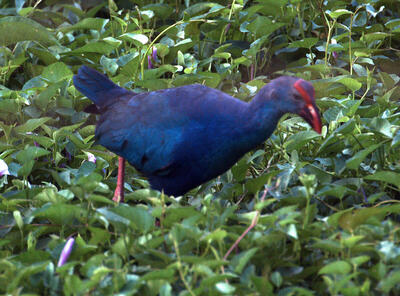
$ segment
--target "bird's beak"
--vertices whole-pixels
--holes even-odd
[[[316,132],[320,134],[321,133],[322,125],[321,119],[317,106],[313,103],[307,103],[303,109],[301,111],[300,115],[304,118],[306,122],[310,124],[310,125]]]
[[[294,87],[304,99],[305,105],[300,111],[299,113],[311,126],[317,133],[321,134],[322,124],[320,115],[318,109],[316,105],[314,96],[315,92],[311,84],[307,84],[304,80],[300,79],[294,83]]]

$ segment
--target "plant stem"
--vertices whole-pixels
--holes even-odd
[[[229,249],[224,256],[223,259],[226,260],[230,254],[237,246],[240,242],[245,236],[249,231],[257,225],[258,219],[260,215],[261,210],[257,210],[255,215],[250,225],[239,237]],[[260,202],[263,202],[268,192],[268,188],[266,188],[263,193],[262,198],[261,196]]]
[[[195,296],[195,295],[185,278],[182,269],[182,263],[181,261],[179,249],[177,241],[174,239],[173,238],[173,242],[175,250],[177,257],[178,271],[181,279],[185,286],[185,287],[190,294],[190,295]]]
[[[225,31],[227,27],[228,27],[230,23],[229,22],[226,26],[225,25],[223,30],[222,30],[219,42],[219,44],[222,44],[225,34],[226,36]],[[228,17],[228,21],[229,19],[230,21],[233,13],[233,10],[235,3],[236,0],[233,0],[231,6]]]

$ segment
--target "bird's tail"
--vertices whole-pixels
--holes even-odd
[[[112,102],[108,101],[125,94],[129,94],[129,91],[119,86],[114,83],[106,76],[95,70],[91,68],[86,66],[82,66],[78,71],[78,73],[73,77],[73,81],[76,89],[89,98],[97,106],[101,108],[106,106],[108,104]]]

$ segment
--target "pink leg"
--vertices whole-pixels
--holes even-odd
[[[125,159],[121,157],[119,157],[118,160],[118,169],[117,186],[114,193],[113,201],[118,202],[116,203],[123,202],[124,202],[124,185],[125,165]]]

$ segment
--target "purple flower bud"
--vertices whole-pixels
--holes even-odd
[[[250,69],[250,80],[254,80],[255,78],[255,68],[254,64],[251,64]]]
[[[34,146],[39,147],[41,146],[35,141],[34,142]]]
[[[96,163],[96,158],[92,153],[88,152],[86,152],[88,157],[88,161],[94,163]]]
[[[231,23],[229,23],[226,27],[224,33],[225,34],[227,34],[231,26]]]
[[[148,69],[153,69],[153,66],[151,60],[151,56],[149,55],[147,56],[148,62]]]
[[[71,161],[72,158],[70,153],[66,150],[65,149],[65,154],[68,160]]]
[[[4,160],[0,159],[0,177],[4,175],[10,175],[8,168],[8,166],[6,162]]]
[[[62,251],[58,262],[57,267],[59,267],[65,264],[69,257],[71,253],[75,240],[73,237],[70,237],[66,243]]]
[[[338,57],[338,53],[336,52],[332,52],[332,55],[334,59],[337,59]],[[336,39],[332,38],[331,40],[331,44],[337,44],[337,43]]]
[[[156,61],[157,59],[157,48],[155,47],[153,47],[152,56],[153,60]]]

